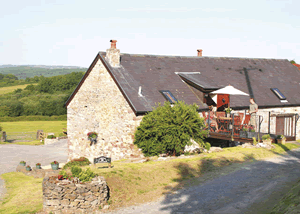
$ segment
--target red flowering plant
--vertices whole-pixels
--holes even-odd
[[[93,139],[97,138],[98,134],[95,132],[89,132],[87,135],[90,140]]]
[[[41,163],[37,163],[36,166],[41,166]]]
[[[58,180],[63,180],[64,179],[63,175],[58,175]]]
[[[51,165],[55,164],[59,164],[58,163],[57,161],[53,161],[52,163],[51,161]]]

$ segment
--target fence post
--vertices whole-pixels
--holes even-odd
[[[6,142],[6,132],[4,131],[3,130],[2,135],[0,141],[1,142]]]
[[[37,130],[37,132],[36,139],[39,140],[40,140],[40,134],[43,133],[43,130]]]

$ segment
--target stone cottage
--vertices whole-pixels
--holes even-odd
[[[297,140],[300,135],[299,129],[295,129],[295,119],[287,120],[276,119],[276,113],[281,112],[291,116],[300,111],[300,97],[298,93],[300,89],[300,71],[287,60],[279,59],[264,59],[221,57],[202,57],[202,50],[198,50],[198,55],[194,57],[123,54],[116,47],[116,40],[111,40],[111,48],[97,54],[95,58],[78,85],[66,103],[67,109],[67,125],[69,144],[69,159],[84,156],[90,159],[103,155],[112,157],[112,160],[141,156],[140,150],[133,145],[134,133],[142,118],[145,113],[151,111],[156,104],[166,101],[174,102],[182,100],[189,104],[196,103],[199,107],[199,112],[206,111],[211,103],[215,102],[209,93],[229,84],[251,95],[259,106],[259,114],[264,115],[265,120],[262,124],[262,129],[266,129],[271,123],[278,127],[282,129],[296,130]],[[249,97],[243,96],[231,96],[230,105],[235,111],[243,111],[249,108]],[[87,132],[98,132],[97,144],[91,144],[87,137]],[[271,118],[268,112],[273,112]]]

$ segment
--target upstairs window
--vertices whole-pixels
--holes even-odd
[[[177,103],[175,102],[179,102],[178,101],[169,90],[160,90],[160,94],[161,92],[163,96],[172,104]]]
[[[286,97],[282,94],[278,88],[271,88],[271,89],[276,96],[281,100],[284,101],[282,100],[286,100]]]

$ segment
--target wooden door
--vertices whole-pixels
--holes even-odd
[[[283,135],[284,133],[284,117],[277,116],[276,119],[276,135]]]

